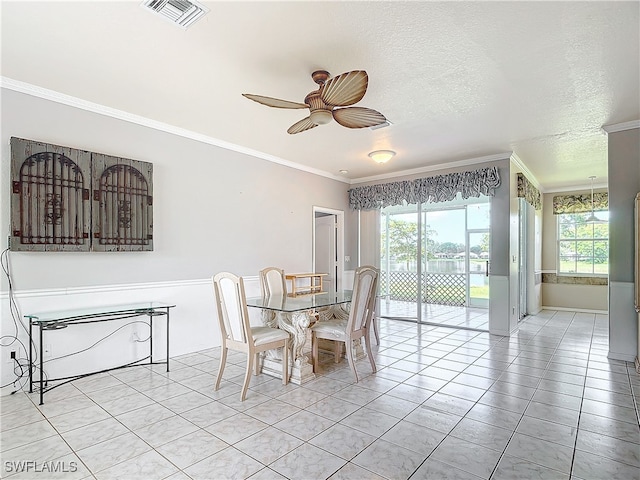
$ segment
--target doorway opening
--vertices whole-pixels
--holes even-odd
[[[313,273],[328,273],[323,279],[323,291],[332,293],[342,290],[342,280],[344,269],[344,211],[314,206],[313,211],[313,230],[312,235],[313,239],[312,258]]]
[[[380,302],[381,317],[409,320],[424,324],[488,331],[489,279],[490,255],[490,197],[482,196],[478,198],[464,199],[460,197],[452,201],[431,204],[409,204],[383,208],[380,214],[381,246],[380,257],[381,261]]]

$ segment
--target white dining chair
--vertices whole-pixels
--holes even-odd
[[[378,327],[379,319],[375,313],[377,306],[378,301],[374,301],[374,310],[372,315],[372,319],[371,321],[373,326],[373,330],[377,345],[380,345],[379,326]]]
[[[275,267],[267,267],[259,272],[259,276],[261,292],[262,297],[265,298],[271,296],[282,295],[286,295],[287,291],[285,275],[282,269]]]
[[[312,356],[314,372],[318,372],[318,339],[325,339],[344,343],[348,362],[357,383],[358,378],[353,351],[353,340],[364,338],[366,350],[373,372],[377,371],[371,348],[370,328],[375,306],[379,270],[372,266],[362,266],[355,270],[353,291],[350,311],[347,320],[336,318],[316,323],[311,329],[312,333]],[[339,358],[340,349],[335,347],[334,353],[337,362]]]
[[[225,366],[228,349],[246,353],[247,357],[246,373],[241,394],[241,401],[245,400],[252,370],[256,376],[259,372],[259,353],[273,349],[282,348],[282,383],[286,385],[289,379],[288,370],[289,333],[281,329],[268,327],[251,327],[250,325],[243,279],[231,273],[221,272],[213,276],[214,291],[222,339],[221,356],[218,374],[215,385],[215,390],[219,389]]]

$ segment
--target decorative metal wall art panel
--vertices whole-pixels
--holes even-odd
[[[147,179],[152,179],[152,164],[128,159],[113,157],[101,154],[92,154],[93,178],[93,251],[140,251],[153,250],[152,221],[152,185]]]
[[[90,152],[15,138],[11,138],[12,194],[11,198],[12,222],[11,250],[27,251],[90,251],[90,202],[89,198]]]
[[[12,184],[11,209],[12,227],[11,250],[24,251],[148,251],[153,250],[152,226],[153,222],[152,163],[115,157],[71,148],[16,138],[11,138],[11,164]]]

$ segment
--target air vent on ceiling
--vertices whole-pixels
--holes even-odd
[[[187,0],[144,0],[141,5],[142,7],[150,10],[165,19],[185,29],[191,25],[207,13],[209,9],[193,1]]]

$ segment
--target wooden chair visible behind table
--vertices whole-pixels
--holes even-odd
[[[290,295],[297,296],[287,292],[286,277],[284,270],[276,267],[267,267],[259,272],[260,287],[261,291],[261,296],[264,298],[283,295],[282,296]],[[276,312],[265,310],[263,310],[262,317],[264,324],[277,327]],[[318,313],[312,316],[311,325],[313,325],[318,319]],[[316,293],[323,293],[319,291]]]
[[[281,329],[264,326],[260,327],[251,327],[248,313],[243,279],[231,273],[221,272],[213,277],[214,290],[222,339],[222,344],[219,370],[214,389],[218,390],[223,375],[228,349],[246,353],[247,357],[246,373],[241,394],[241,401],[245,400],[251,376],[252,369],[256,376],[259,372],[259,354],[265,351],[279,348],[283,348],[282,381],[286,386],[289,378],[288,369],[289,333]]]
[[[370,328],[375,308],[376,295],[379,275],[379,270],[372,266],[362,266],[355,270],[352,300],[348,320],[334,319],[316,323],[311,329],[312,333],[312,355],[314,371],[318,372],[318,339],[325,339],[346,344],[346,354],[349,364],[357,382],[358,378],[353,351],[353,340],[364,338],[367,353],[373,372],[377,371],[371,348]],[[333,349],[338,362],[340,348]]]

